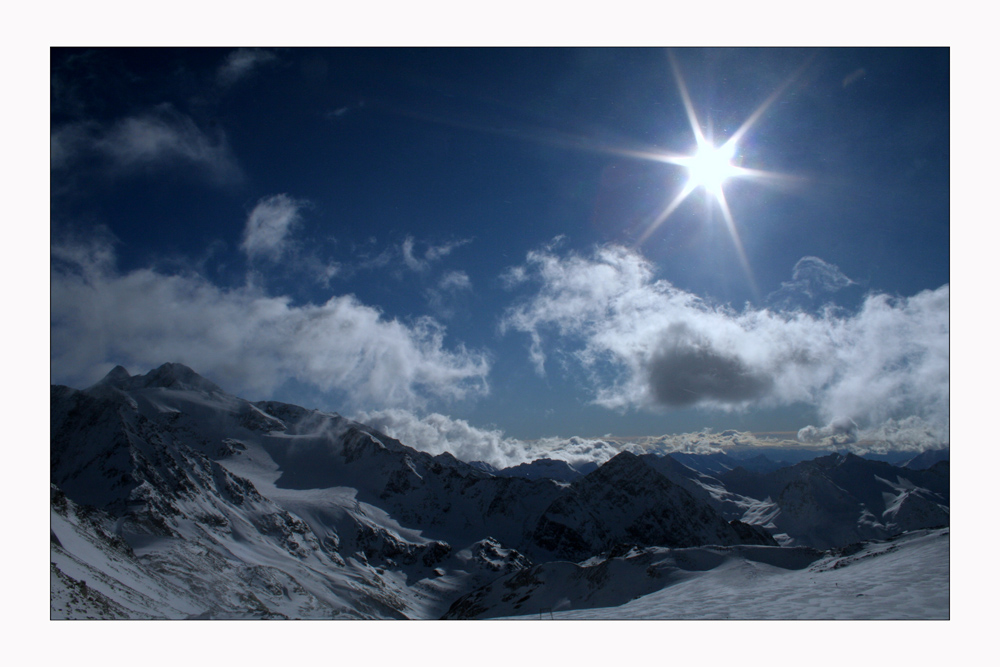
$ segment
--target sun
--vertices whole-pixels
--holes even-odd
[[[811,56],[776,90],[768,96],[722,144],[716,145],[713,137],[711,118],[708,118],[708,132],[706,133],[697,115],[673,51],[667,51],[669,59],[695,141],[695,148],[691,155],[635,151],[633,156],[676,165],[685,169],[688,177],[684,186],[648,224],[634,244],[639,247],[697,190],[701,189],[719,211],[753,292],[757,292],[753,274],[725,193],[725,183],[737,178],[779,182],[799,180],[795,177],[745,167],[734,163],[738,145],[766,111],[807,68],[815,55]]]
[[[686,171],[687,180],[678,192],[672,192],[675,182],[672,176],[664,181],[665,205],[639,224],[641,231],[630,245],[638,250],[697,190],[701,190],[705,200],[706,224],[714,224],[718,210],[752,291],[756,295],[758,290],[725,189],[735,180],[750,180],[782,186],[790,186],[802,181],[802,177],[743,166],[743,151],[754,157],[759,151],[746,149],[750,144],[748,134],[766,112],[803,73],[811,64],[816,54],[811,55],[732,132],[726,131],[726,139],[720,144],[715,143],[712,118],[707,115],[704,126],[697,114],[673,50],[666,51],[694,140],[694,148],[691,153],[676,153],[655,147],[611,145],[583,136],[557,132],[550,129],[533,133],[515,132],[515,136],[571,149],[603,153],[678,166]]]
[[[718,197],[724,183],[729,179],[740,174],[740,168],[732,163],[736,150],[736,142],[728,141],[719,146],[714,146],[709,140],[701,140],[695,153],[684,161],[683,166],[687,169],[690,189],[701,188]]]

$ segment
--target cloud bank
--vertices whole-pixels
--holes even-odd
[[[528,441],[506,437],[502,430],[493,428],[478,428],[461,419],[456,419],[437,413],[420,416],[407,409],[389,409],[373,411],[362,411],[353,415],[353,419],[385,433],[411,447],[433,454],[449,452],[464,462],[482,461],[501,469],[541,458],[550,458],[576,465],[594,462],[603,463],[621,451],[622,445],[610,441],[577,437],[565,438],[554,437]]]
[[[619,246],[603,246],[586,255],[570,252],[559,254],[551,247],[528,253],[527,261],[505,273],[507,285],[534,290],[504,314],[500,330],[527,334],[530,357],[539,373],[544,375],[549,351],[555,349],[590,373],[596,403],[616,410],[696,407],[723,410],[784,406],[802,402],[813,405],[828,425],[850,420],[862,428],[874,428],[890,419],[921,418],[946,442],[948,429],[949,364],[949,285],[906,298],[870,293],[854,314],[831,308],[818,313],[748,307],[741,311],[710,304],[653,276],[652,264],[635,252]],[[795,281],[831,290],[851,283],[833,266],[812,257],[797,263]],[[807,430],[803,437],[820,437]]]
[[[405,408],[356,412],[352,418],[392,437],[413,448],[436,455],[447,452],[466,462],[482,461],[501,469],[544,458],[564,461],[578,468],[594,463],[602,464],[624,450],[638,454],[653,453],[663,455],[672,453],[707,454],[750,448],[769,450],[776,448],[804,448],[800,441],[758,436],[752,433],[729,430],[718,432],[707,429],[698,432],[626,438],[609,435],[600,438],[568,437],[551,437],[533,440],[524,440],[507,437],[501,429],[476,427],[463,420],[436,413],[421,416]],[[940,444],[926,439],[932,436],[929,431],[916,432],[919,420],[910,419],[905,423],[888,422],[895,439],[863,442],[818,438],[808,444],[818,453],[847,449],[859,454],[871,451],[883,452],[893,449],[915,450],[929,448]]]
[[[456,419],[437,413],[421,415],[406,409],[391,409],[356,412],[351,418],[397,439],[408,446],[436,455],[447,452],[466,462],[481,461],[500,469],[544,458],[564,461],[578,468],[594,463],[603,464],[622,451],[630,451],[637,454],[655,453],[661,455],[673,453],[708,454],[753,449],[770,452],[776,449],[814,450],[818,456],[825,452],[847,450],[859,455],[895,451],[918,451],[939,448],[942,444],[935,427],[918,417],[909,417],[898,421],[891,418],[874,428],[862,431],[850,420],[842,419],[824,427],[807,426],[795,441],[733,430],[718,432],[708,429],[696,432],[625,438],[609,435],[600,438],[568,437],[551,437],[533,440],[524,440],[507,437],[501,429],[476,427],[461,419]]]
[[[186,363],[232,391],[268,395],[289,379],[343,395],[346,407],[423,406],[430,398],[449,400],[486,395],[490,360],[486,354],[461,347],[444,348],[444,327],[429,317],[409,323],[384,318],[380,311],[349,296],[336,296],[321,304],[293,305],[289,297],[268,295],[250,286],[224,290],[196,274],[168,275],[149,268],[119,274],[111,241],[107,235],[93,239],[52,244],[51,324],[53,381],[83,387],[98,379],[116,363],[141,369],[154,367],[168,360]]]

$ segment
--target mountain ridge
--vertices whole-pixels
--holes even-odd
[[[228,394],[182,364],[168,364],[136,377],[119,366],[83,391],[53,384],[50,391],[53,617],[88,615],[147,617],[160,599],[166,617],[239,618],[439,618],[457,599],[500,578],[557,560],[583,562],[601,553],[623,553],[631,549],[671,549],[776,544],[760,515],[743,516],[754,502],[723,489],[720,480],[668,458],[622,452],[603,465],[565,481],[492,471],[445,454],[431,455],[339,415],[274,401],[251,402]],[[893,511],[903,517],[928,495],[914,485],[898,491]],[[81,581],[99,577],[102,587],[82,593]],[[535,469],[565,471],[565,467],[543,464]]]

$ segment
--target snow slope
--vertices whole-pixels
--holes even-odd
[[[619,561],[571,570],[568,564],[558,563],[546,573],[534,575],[537,588],[516,587],[522,615],[505,617],[525,619],[746,619],[751,620],[852,619],[946,619],[950,618],[949,529],[914,531],[890,541],[869,542],[843,552],[810,557],[809,551],[784,548],[740,547],[729,549],[646,550],[633,552]],[[627,570],[613,579],[614,584],[586,590],[589,595],[563,596],[562,592],[577,590],[579,581],[592,581],[616,570]],[[512,611],[512,604],[492,606],[498,618]]]

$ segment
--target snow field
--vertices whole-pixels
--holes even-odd
[[[696,572],[662,589],[616,607],[568,611],[553,610],[553,618],[561,620],[656,619],[830,620],[921,619],[949,619],[949,530],[941,529],[914,533],[890,542],[871,543],[852,556],[827,557],[802,570],[789,570],[759,562],[731,558],[714,569]],[[539,614],[515,618],[538,619]]]

